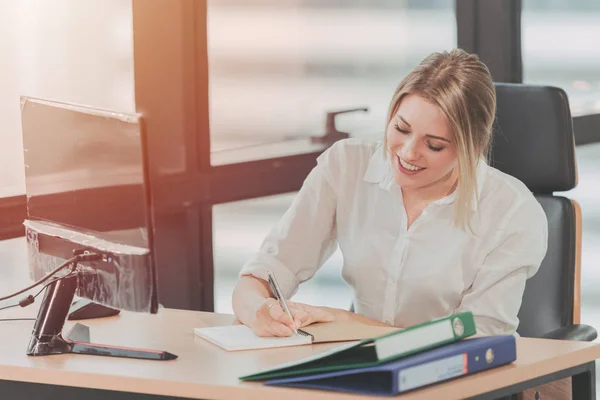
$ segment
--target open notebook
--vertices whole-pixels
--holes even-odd
[[[194,333],[198,336],[228,351],[271,348],[303,345],[315,343],[335,342],[361,340],[386,334],[399,330],[400,328],[373,326],[357,323],[329,322],[325,323],[318,323],[302,328],[306,332],[312,336],[296,335],[288,337],[260,337],[255,334],[246,325],[235,325],[201,328],[195,328]]]

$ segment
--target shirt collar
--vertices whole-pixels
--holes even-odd
[[[471,205],[471,209],[476,212],[478,205],[478,199],[481,199],[482,189],[484,185],[485,177],[488,168],[489,168],[485,160],[482,157],[477,164],[475,177],[476,179],[477,188],[477,192],[472,200]],[[449,204],[454,202],[457,196],[457,190],[454,190],[451,194],[432,203],[436,204]]]
[[[385,153],[383,143],[381,142],[371,157],[364,176],[364,181],[372,183],[378,183],[381,188],[385,190],[390,191],[395,184],[389,160]]]
[[[372,183],[378,183],[381,188],[388,191],[396,185],[389,160],[385,153],[383,143],[381,143],[371,157],[364,176],[364,181]],[[475,210],[477,206],[477,199],[481,198],[482,189],[484,185],[485,177],[488,167],[484,158],[480,159],[476,169],[477,197],[473,199],[472,206]],[[457,189],[449,195],[432,203],[435,204],[448,204],[453,202],[456,198],[457,194]]]

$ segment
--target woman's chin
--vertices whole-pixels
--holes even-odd
[[[403,188],[410,189],[417,188],[423,186],[423,181],[422,177],[418,176],[420,174],[414,175],[406,175],[399,171],[394,171],[394,179],[397,184]]]

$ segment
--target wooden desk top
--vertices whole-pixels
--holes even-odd
[[[267,387],[258,382],[240,382],[237,377],[279,364],[323,351],[339,344],[327,344],[237,352],[227,352],[194,335],[192,328],[231,324],[233,316],[188,311],[161,309],[157,315],[140,314],[124,312],[119,316],[83,322],[91,327],[91,340],[96,343],[164,350],[177,354],[179,359],[171,361],[152,361],[77,355],[58,355],[39,357],[27,357],[25,351],[34,321],[0,322],[0,342],[4,345],[0,354],[0,379],[60,385],[205,399],[225,399],[238,398],[264,400],[284,398],[288,400],[305,399],[364,399],[369,397],[348,394],[302,389]],[[455,399],[469,397],[591,361],[600,358],[600,345],[593,343],[517,338],[518,360],[513,364],[403,395],[400,399],[429,399],[434,398]],[[0,314],[0,318],[34,316],[36,311],[32,305],[31,309],[7,310]],[[74,323],[68,322],[66,330]]]

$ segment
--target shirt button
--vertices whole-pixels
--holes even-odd
[[[268,245],[266,249],[267,254],[271,255],[275,255],[277,252],[277,248],[273,245]]]

